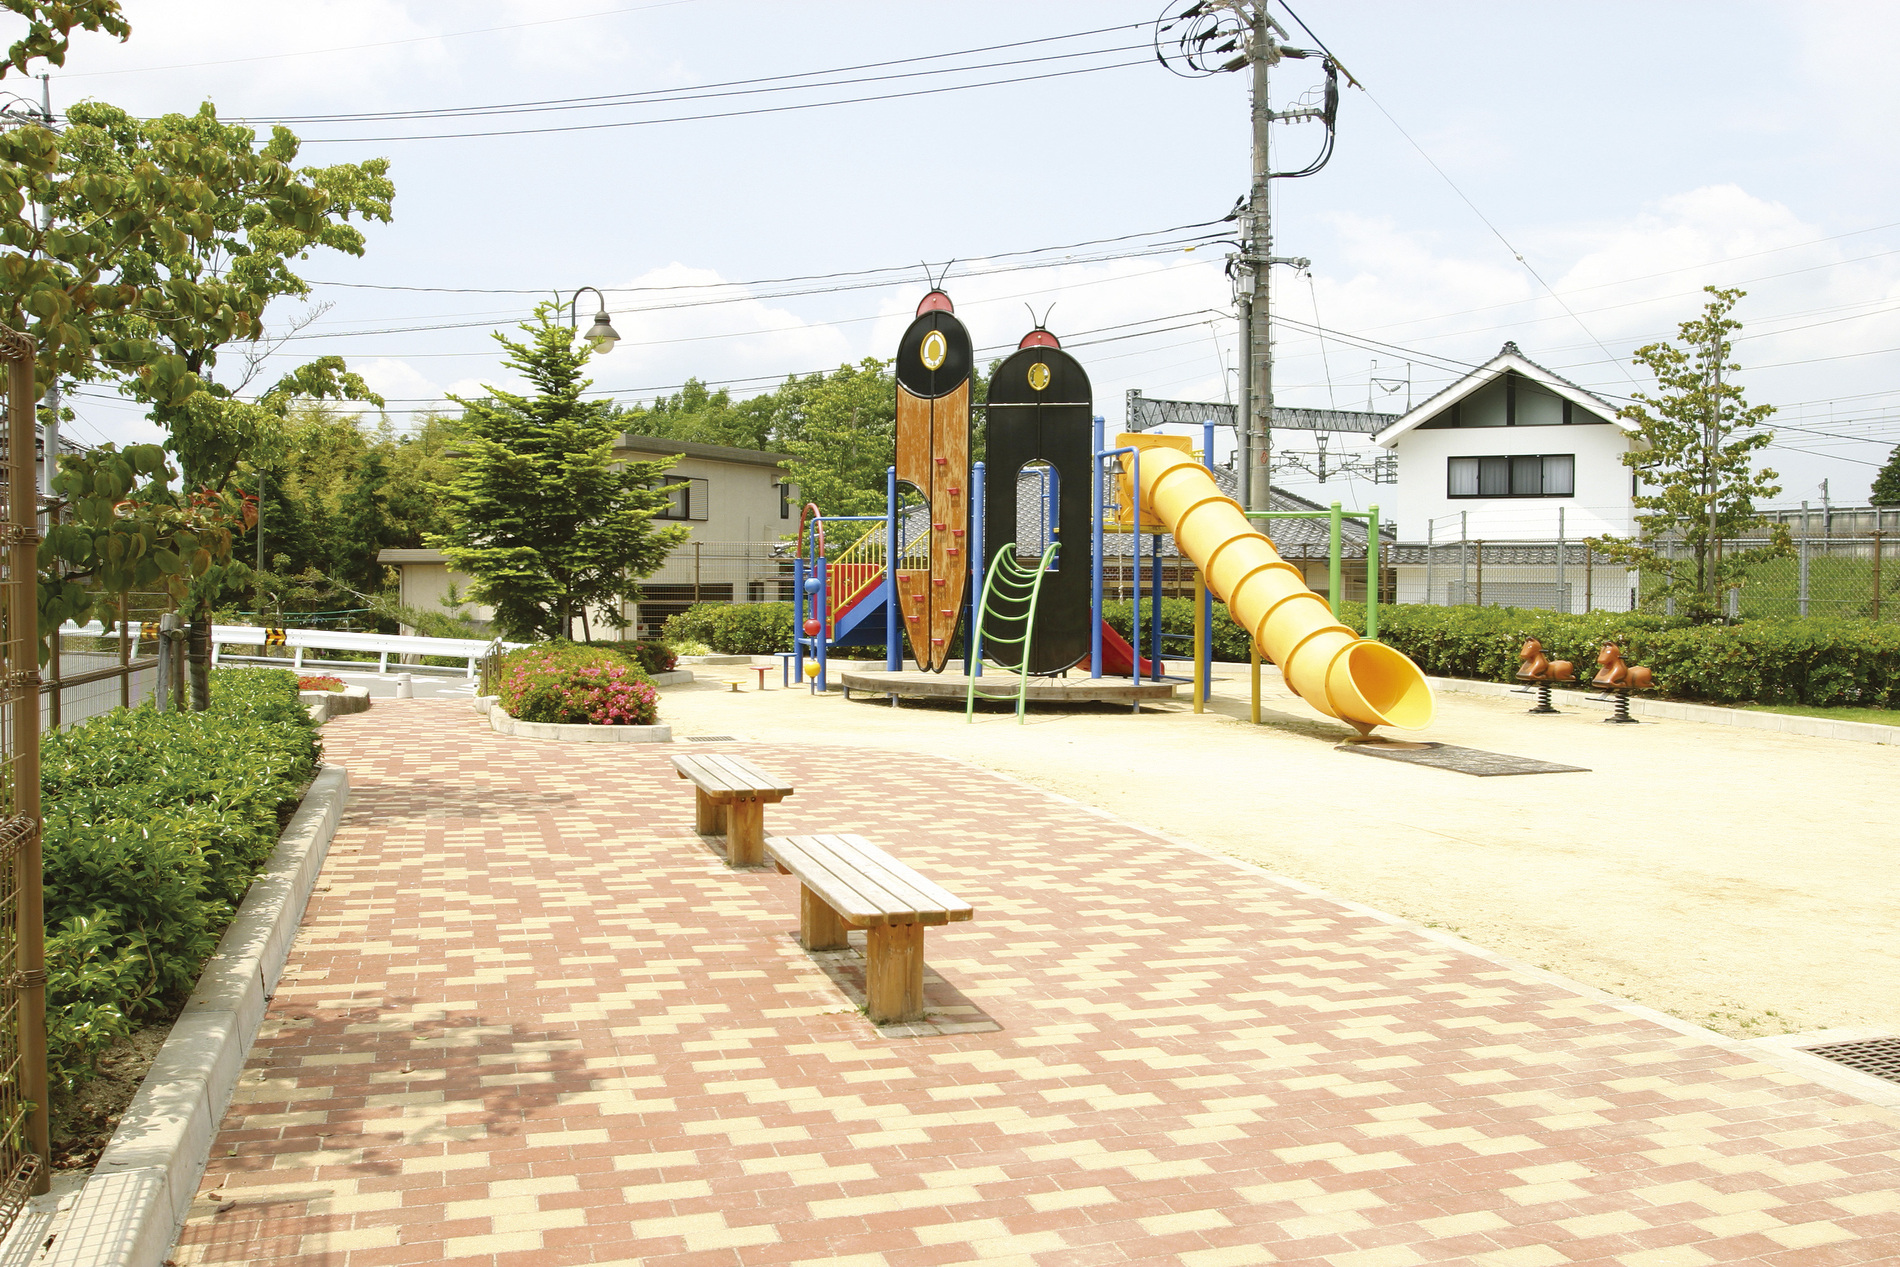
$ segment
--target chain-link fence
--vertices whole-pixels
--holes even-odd
[[[1611,561],[1585,544],[1547,541],[1470,539],[1429,545],[1402,545],[1395,549],[1399,603],[1512,606],[1577,612],[1649,609],[1673,615],[1673,601],[1656,601],[1672,569],[1680,576],[1693,576],[1694,556],[1687,544],[1664,545],[1664,564],[1639,571]],[[1750,565],[1744,583],[1727,591],[1723,607],[1732,618],[1831,616],[1900,621],[1900,534],[1875,533],[1862,537],[1795,537],[1793,555]],[[1720,548],[1725,557],[1769,545],[1769,537],[1726,540]]]
[[[790,546],[766,542],[688,542],[675,549],[664,565],[641,583],[642,599],[627,610],[637,637],[657,637],[666,619],[698,602],[732,603],[793,601],[793,560]]]

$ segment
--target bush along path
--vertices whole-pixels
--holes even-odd
[[[625,653],[606,647],[559,642],[537,644],[507,653],[500,662],[499,699],[506,713],[517,720],[536,723],[649,726],[658,720],[658,694],[642,664],[661,665],[653,671],[669,670],[677,659],[660,644],[638,643]]]
[[[158,714],[148,707],[109,713],[42,739],[50,1080],[55,1092],[55,1117],[95,1070],[102,1055],[142,1024],[175,1016],[318,766],[319,740],[290,671],[226,668],[212,673],[210,711]]]
[[[1750,620],[1734,625],[1696,625],[1685,619],[1642,613],[1563,613],[1540,609],[1381,604],[1379,639],[1410,657],[1429,675],[1502,682],[1514,681],[1524,640],[1538,638],[1550,658],[1572,660],[1587,680],[1603,642],[1618,643],[1629,662],[1651,666],[1660,695],[1719,704],[1754,703],[1829,707],[1900,708],[1900,623],[1825,617]],[[1249,636],[1217,601],[1212,606],[1211,638],[1216,661],[1247,662]],[[1162,628],[1166,634],[1192,636],[1193,601],[1172,598],[1162,601]],[[1104,604],[1106,622],[1127,638],[1130,633],[1130,603],[1121,601]],[[1364,604],[1341,603],[1341,622],[1365,632]],[[1186,642],[1170,639],[1163,659],[1192,660]],[[1144,602],[1144,642],[1149,633]]]

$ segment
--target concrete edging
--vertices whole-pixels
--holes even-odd
[[[294,941],[309,897],[348,799],[348,775],[344,767],[325,764],[318,773],[266,865],[252,885],[91,1176],[86,1181],[44,1261],[50,1267],[158,1267],[165,1262],[195,1196],[215,1136]]]
[[[1740,709],[1631,695],[1628,706],[1632,715],[1656,719],[1686,721],[1766,730],[1803,736],[1900,746],[1900,726],[1895,726]],[[1462,694],[1501,696],[1519,694],[1523,689],[1521,684],[1427,676],[1433,689]],[[1582,688],[1566,688],[1561,692],[1553,692],[1554,705],[1582,693]]]
[[[541,723],[522,721],[513,717],[497,702],[490,702],[486,712],[490,726],[496,733],[513,737],[565,742],[638,744],[643,743],[667,743],[672,741],[671,726],[664,724],[641,726]],[[477,699],[477,710],[481,711],[481,701],[488,696]]]
[[[365,686],[346,686],[343,691],[299,691],[301,703],[311,708],[313,719],[320,724],[334,717],[364,711],[371,706],[369,688]]]

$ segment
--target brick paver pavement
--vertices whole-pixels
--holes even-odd
[[[1892,1116],[1765,1064],[979,770],[925,756],[826,749],[742,748],[800,790],[768,813],[767,832],[857,829],[977,905],[976,921],[930,932],[930,1005],[943,1034],[881,1036],[852,1006],[850,957],[817,962],[795,944],[796,882],[767,872],[728,872],[692,834],[691,790],[669,768],[671,750],[554,744],[494,737],[462,706],[414,701],[331,723],[328,753],[350,769],[354,799],[222,1133],[176,1261],[337,1264],[870,1264],[1321,1263],[1334,1267],[1777,1264],[1795,1267],[1892,1261],[1900,1254],[1900,1136]],[[1272,831],[1270,797],[1235,805]]]

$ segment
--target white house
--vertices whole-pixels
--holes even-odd
[[[1634,474],[1620,459],[1639,442],[1633,425],[1616,417],[1617,407],[1523,356],[1509,341],[1495,358],[1414,408],[1373,438],[1374,443],[1396,454],[1397,482],[1391,509],[1399,531],[1398,601],[1532,605],[1573,610],[1629,606],[1628,574],[1598,561],[1579,544],[1586,537],[1632,533]]]

